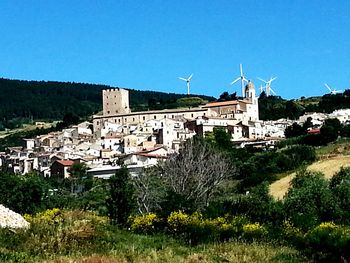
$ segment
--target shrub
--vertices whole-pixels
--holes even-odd
[[[321,173],[311,172],[305,170],[298,173],[292,182],[292,187],[288,192],[284,202],[284,208],[287,218],[296,226],[306,231],[314,227],[324,221],[331,221],[338,212],[337,203],[336,203],[328,186],[328,183]]]
[[[304,232],[299,228],[294,226],[289,220],[285,220],[283,223],[282,230],[283,238],[285,239],[292,244],[298,247],[299,246],[302,244],[303,244],[304,238]]]
[[[306,234],[305,241],[305,252],[313,257],[314,260],[318,262],[346,262],[350,259],[349,255],[350,239],[350,228],[334,224],[333,222],[325,222],[317,226]]]
[[[243,237],[248,240],[253,240],[260,239],[266,236],[267,234],[268,233],[266,228],[259,223],[252,223],[254,224],[249,224],[243,225]]]
[[[61,210],[57,208],[52,208],[54,209],[49,209],[42,212],[38,213],[34,215],[25,214],[24,217],[28,222],[33,223],[53,223],[61,214]]]
[[[129,222],[131,230],[138,233],[149,234],[154,233],[157,229],[157,224],[159,224],[160,220],[157,215],[153,213],[149,213],[149,214],[142,215],[131,217],[129,218]]]
[[[243,226],[247,221],[245,217],[237,217],[230,220],[224,217],[220,217],[213,219],[204,219],[202,215],[198,212],[188,215],[180,211],[178,212],[174,212],[169,216],[167,221],[169,229],[174,235],[179,236],[183,238],[191,244],[196,244],[210,241],[227,240],[234,237],[238,237],[241,235]]]

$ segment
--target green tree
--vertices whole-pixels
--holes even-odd
[[[335,200],[339,203],[340,211],[339,210],[340,216],[340,223],[345,223],[349,224],[350,222],[350,168],[341,168],[341,170],[332,177],[330,181],[330,188],[334,196]]]
[[[292,181],[291,188],[288,192],[286,197],[284,200],[284,209],[287,216],[294,224],[295,226],[300,227],[305,230],[307,230],[323,222],[332,221],[337,213],[337,205],[329,188],[328,183],[322,174],[320,173],[303,170],[303,171],[297,173],[296,177]]]
[[[112,224],[116,224],[121,226],[125,225],[129,216],[132,212],[136,205],[134,194],[135,191],[132,182],[131,182],[129,173],[126,167],[122,166],[109,180],[109,196],[107,199],[106,203],[108,214]]]
[[[88,169],[85,163],[74,163],[69,169],[70,174],[70,178],[69,179],[71,183],[71,193],[78,193],[83,192],[89,190],[92,186],[93,182],[93,178],[87,174],[87,169]]]
[[[321,135],[326,143],[331,142],[336,140],[340,134],[340,133],[342,126],[339,120],[335,118],[330,118],[332,119],[326,119],[320,131],[321,133]]]
[[[299,136],[306,134],[306,129],[305,129],[300,125],[296,123],[291,124],[293,125],[287,127],[285,131],[285,134],[286,138],[298,137]]]

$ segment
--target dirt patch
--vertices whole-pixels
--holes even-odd
[[[326,159],[324,159],[314,163],[307,167],[308,170],[322,172],[325,176],[325,178],[330,179],[335,173],[339,171],[341,167],[350,167],[350,156],[337,156]],[[295,177],[295,173],[293,173],[285,177],[284,177],[270,185],[270,194],[277,199],[283,199],[289,188],[291,180]]]

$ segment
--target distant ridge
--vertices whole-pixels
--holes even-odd
[[[62,119],[65,114],[71,112],[81,117],[85,117],[93,114],[101,110],[102,106],[102,97],[101,90],[115,88],[107,85],[69,82],[49,81],[38,81],[16,80],[0,78],[0,127],[6,127],[11,128],[10,122],[15,119],[31,119],[35,120],[42,119]],[[176,99],[187,96],[184,94],[180,94],[151,91],[143,91],[130,89],[130,100],[131,108],[136,110],[159,109],[157,108],[175,107]],[[213,97],[198,95],[194,95],[209,101],[216,100]]]

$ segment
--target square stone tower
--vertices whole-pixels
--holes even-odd
[[[116,88],[118,89],[110,89],[104,90],[102,91],[103,101],[103,114],[104,116],[120,114],[125,114],[130,113],[129,102],[129,91],[124,89]]]

